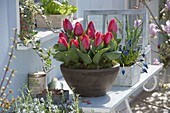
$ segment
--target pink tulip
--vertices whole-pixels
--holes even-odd
[[[105,36],[104,41],[105,44],[109,44],[110,42],[113,37],[112,33],[111,32],[107,32]]]
[[[64,37],[67,41],[67,36],[62,32],[60,32],[59,37]]]
[[[95,34],[96,31],[94,25],[92,21],[90,21],[90,23],[88,25],[88,29],[92,29]]]
[[[109,24],[108,29],[108,31],[112,32],[116,32],[115,33],[118,31],[118,27],[116,22],[115,19],[112,19]]]
[[[63,44],[67,49],[68,47],[68,45],[66,39],[64,37],[60,37],[58,41],[58,44]]]
[[[79,47],[78,40],[77,39],[73,40],[75,39],[71,39],[70,43],[70,47],[72,47],[73,43],[76,47],[77,49]]]
[[[65,19],[63,22],[64,31],[67,32],[69,31],[70,33],[73,29],[73,27],[71,23],[68,19]]]
[[[94,29],[93,31],[90,27],[87,31],[87,35],[92,39],[96,38],[95,37],[95,34]]]
[[[90,46],[90,41],[89,37],[85,34],[84,35],[80,37],[81,41],[81,42],[83,46],[86,50],[89,50]]]
[[[81,36],[84,32],[82,25],[78,22],[77,22],[74,28],[74,35],[77,36]]]
[[[98,32],[97,31],[95,41],[94,42],[95,46],[99,46],[103,41],[102,34]]]

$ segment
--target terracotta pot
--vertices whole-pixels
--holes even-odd
[[[117,65],[111,68],[97,69],[72,69],[68,68],[63,65],[60,66],[63,75],[66,81],[70,88],[75,88],[74,92],[80,94],[81,96],[88,97],[95,97],[105,95],[110,89],[111,88],[114,81],[117,76],[119,69],[119,65]]]

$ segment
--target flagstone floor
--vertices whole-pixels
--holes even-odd
[[[150,93],[144,91],[137,97],[139,98],[134,98],[136,99],[132,102],[131,106],[132,110],[133,113],[170,113],[170,110],[169,111],[162,107],[162,106],[166,106],[169,107],[169,110],[170,108],[170,89],[168,90],[160,90],[152,92],[148,92]],[[161,107],[158,107],[159,106]]]

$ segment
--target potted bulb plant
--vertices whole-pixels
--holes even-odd
[[[44,16],[45,14],[46,18],[54,28],[60,28],[62,27],[62,23],[65,18],[69,18],[69,19],[73,20],[73,13],[75,13],[76,12],[78,8],[75,6],[69,5],[67,1],[64,1],[61,3],[55,0],[41,0],[41,6],[43,10],[42,11]],[[42,16],[43,15],[37,15],[37,27],[40,28],[49,28],[49,27],[44,20]]]
[[[92,97],[105,95],[108,90],[112,87],[113,82],[115,79],[118,73],[119,69],[119,64],[114,60],[120,57],[121,52],[118,52],[118,45],[116,39],[117,25],[114,20],[114,24],[111,20],[112,25],[107,33],[103,34],[99,32],[96,32],[94,25],[92,21],[89,23],[86,30],[83,30],[83,29],[82,25],[78,22],[75,24],[74,29],[71,23],[67,18],[63,22],[64,31],[60,32],[58,43],[53,47],[55,51],[55,53],[53,53],[54,57],[57,61],[60,61],[64,63],[60,66],[63,75],[67,83],[71,88],[75,88],[74,92],[80,94],[81,96]]]
[[[142,26],[142,20],[140,19],[135,20],[134,22],[134,26],[132,27],[131,28],[128,22],[128,20],[126,17],[126,36],[125,45],[121,45],[119,46],[119,50],[123,52],[122,53],[119,59],[116,60],[120,63],[120,68],[119,73],[114,83],[114,85],[123,86],[132,86],[138,82],[140,78],[141,69],[141,67],[143,72],[147,72],[148,67],[146,63],[144,63],[144,54],[141,54],[141,47],[139,43],[143,27]],[[117,22],[118,20],[121,27],[122,26],[122,24],[117,18]],[[120,26],[120,31],[122,31],[122,30]],[[140,57],[141,56],[143,57]]]

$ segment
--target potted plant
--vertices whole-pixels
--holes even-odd
[[[141,67],[143,72],[147,72],[147,69],[148,67],[146,63],[144,63],[144,58],[140,57],[142,55],[143,57],[146,55],[142,54],[141,53],[141,47],[139,43],[141,35],[143,29],[142,24],[142,20],[140,19],[135,20],[134,22],[134,26],[132,27],[131,28],[128,22],[128,20],[126,17],[126,37],[125,44],[119,46],[120,51],[122,51],[122,53],[119,59],[116,60],[119,62],[121,67],[120,68],[119,73],[114,83],[114,85],[123,86],[132,86],[138,82],[140,78],[141,69],[140,71],[140,69]],[[118,23],[119,21],[120,26],[122,26],[122,23],[117,19]],[[120,31],[122,31],[122,27],[120,27]],[[141,65],[142,63],[143,65],[143,66]]]
[[[112,87],[113,82],[115,79],[119,70],[119,64],[114,60],[118,58],[120,58],[119,57],[121,53],[116,50],[118,50],[118,46],[116,34],[117,30],[117,26],[116,22],[111,22],[112,26],[110,27],[108,32],[105,34],[99,33],[101,32],[96,32],[94,25],[92,21],[88,24],[87,30],[83,30],[82,25],[78,22],[75,24],[74,29],[71,23],[67,18],[63,22],[64,29],[65,30],[60,33],[58,43],[53,47],[55,51],[53,54],[55,60],[63,62],[63,63],[60,67],[63,75],[67,83],[71,88],[75,88],[75,90],[74,91],[82,96],[91,97],[100,96],[105,95],[108,90]]]
[[[41,4],[42,2],[41,6],[43,9],[43,15],[45,15],[48,21],[50,21],[52,26],[55,28],[60,28],[62,27],[62,23],[64,19],[64,18],[68,18],[73,20],[73,16],[72,18],[73,12],[74,14],[77,10],[77,7],[75,6],[69,5],[67,1],[64,1],[61,3],[57,1],[53,0],[41,0]],[[37,15],[37,27],[40,28],[49,28],[46,24],[46,23],[42,17],[42,15]]]
[[[34,0],[19,0],[19,4],[20,18],[20,36],[19,34],[20,40],[24,42],[24,45],[27,45],[30,39],[32,39],[32,36],[36,34],[37,33],[32,30],[35,28],[35,16],[37,13],[34,7]],[[31,35],[30,37],[28,36]]]

